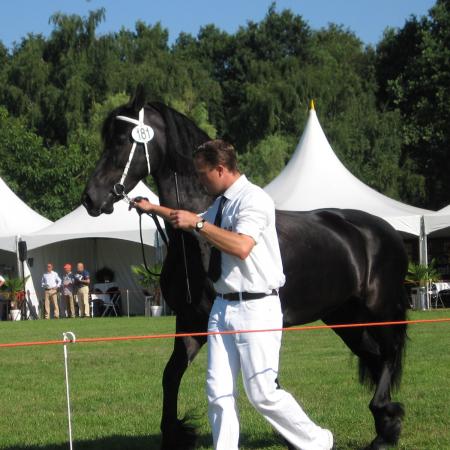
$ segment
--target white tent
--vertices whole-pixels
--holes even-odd
[[[52,224],[51,221],[40,215],[25,204],[7,185],[0,177],[0,273],[12,276],[22,276],[22,265],[18,260],[18,256],[17,246],[20,239],[20,235],[33,232]],[[27,293],[27,306],[37,309],[38,301],[31,276],[24,287]],[[23,264],[23,272],[27,275],[29,269],[26,260]]]
[[[450,236],[450,205],[449,205],[436,212],[424,216],[425,227],[425,231],[427,235],[433,233],[433,237],[439,237]]]
[[[52,224],[52,222],[34,211],[29,207],[8,187],[4,181],[0,178],[0,206],[1,210],[0,217],[0,249],[11,252],[16,253],[16,246],[17,236],[37,231]]]
[[[128,211],[128,205],[125,201],[116,202],[113,214],[96,217],[89,216],[85,208],[81,206],[43,230],[23,236],[30,250],[29,255],[33,261],[31,272],[36,285],[40,286],[41,278],[46,266],[47,262],[52,262],[57,272],[62,273],[62,266],[68,262],[73,265],[80,261],[84,262],[92,277],[98,269],[107,266],[115,272],[115,280],[123,292],[128,289],[130,309],[130,314],[140,314],[144,312],[144,297],[131,272],[130,266],[142,263],[142,255],[140,243],[138,214],[134,211]],[[154,222],[148,215],[142,215],[142,231],[148,262],[153,264],[160,256],[159,240]],[[141,181],[129,194],[130,197],[141,196],[149,198],[153,203],[159,203],[158,197]]]
[[[138,220],[138,216],[135,211],[128,211],[128,203],[121,201],[116,203],[112,214],[103,214],[97,217],[93,217],[89,215],[84,207],[80,206],[73,211],[49,226],[34,233],[30,233],[22,235],[23,240],[27,242],[28,249],[33,249],[57,242],[83,238],[108,238],[125,240],[140,243]],[[156,237],[156,227],[151,219],[147,216],[142,216],[144,244],[154,246]],[[129,194],[130,197],[142,196],[147,198],[154,203],[159,203],[158,197],[141,181]]]
[[[417,236],[421,235],[421,217],[432,212],[414,207],[389,198],[366,185],[345,168],[332,149],[322,129],[312,104],[304,132],[290,161],[278,176],[264,188],[273,199],[278,210],[286,210],[303,211],[324,208],[345,208],[362,210],[383,218],[399,231]]]

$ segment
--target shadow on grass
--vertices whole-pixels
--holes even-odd
[[[75,450],[160,450],[161,440],[160,435],[137,436],[127,436],[115,435],[94,440],[74,441],[73,446]],[[255,436],[249,436],[243,433],[240,439],[243,448],[259,450],[276,446],[281,449],[286,447],[283,443],[282,438],[274,434],[271,438],[255,439]],[[46,445],[42,446],[36,445],[25,445],[2,447],[3,450],[66,450],[70,447],[68,443]],[[212,437],[208,434],[200,434],[197,440],[197,447],[206,448],[212,448]]]
[[[93,440],[74,440],[73,445],[74,449],[79,450],[158,450],[160,447],[161,439],[159,435],[155,436],[128,436],[114,435]],[[25,445],[5,447],[2,450],[67,450],[69,447],[69,442],[60,444],[38,445]]]

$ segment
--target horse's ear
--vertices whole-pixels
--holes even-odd
[[[145,106],[146,102],[146,91],[144,86],[143,83],[139,83],[136,89],[134,96],[130,101],[129,105],[131,106],[133,110],[137,112],[139,111]]]

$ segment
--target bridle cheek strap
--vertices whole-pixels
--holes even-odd
[[[151,171],[149,154],[147,144],[154,136],[154,132],[152,128],[144,123],[144,108],[140,108],[138,120],[136,119],[125,116],[116,116],[116,120],[121,120],[136,125],[133,129],[132,132],[133,143],[130,152],[128,160],[120,180],[114,187],[114,192],[118,195],[123,195],[124,191],[124,183],[127,175],[138,143],[140,143],[144,145],[148,174],[150,176]],[[122,193],[118,192],[121,187]],[[115,188],[120,185],[119,189]]]

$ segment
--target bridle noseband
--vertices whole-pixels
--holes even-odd
[[[120,181],[113,186],[113,190],[114,194],[120,197],[125,197],[125,192],[124,183],[130,167],[137,145],[138,144],[142,144],[144,145],[147,167],[149,176],[151,172],[149,153],[148,151],[147,142],[150,142],[154,136],[154,131],[152,127],[144,123],[144,106],[139,112],[138,119],[131,118],[126,116],[118,115],[115,119],[120,120],[136,125],[133,129],[131,135],[133,141],[128,160],[121,177]]]

